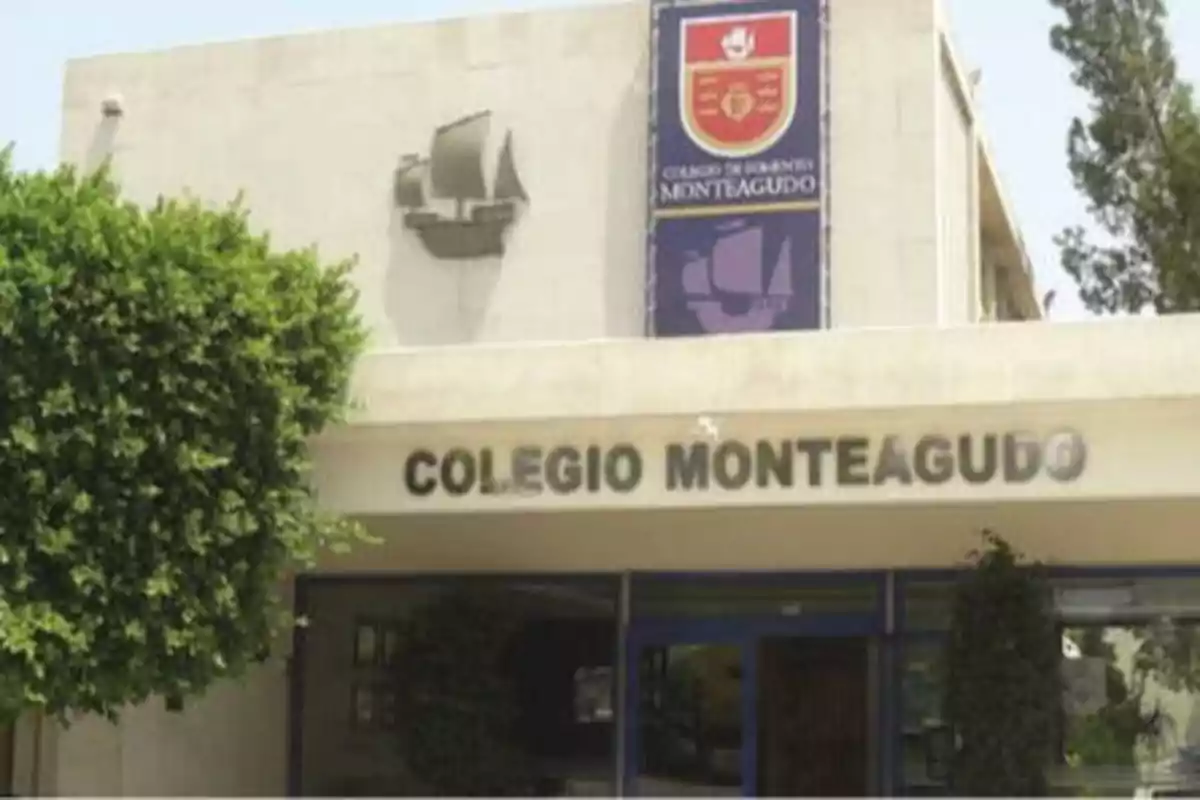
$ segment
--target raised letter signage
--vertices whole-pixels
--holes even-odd
[[[671,492],[735,491],[747,489],[794,490],[861,487],[1024,484],[1040,481],[1068,483],[1079,479],[1087,467],[1087,444],[1079,433],[1065,429],[1044,437],[1018,431],[975,434],[865,437],[852,435],[777,439],[671,442],[652,453],[622,442],[608,446],[561,444],[552,446],[522,445],[503,452],[487,446],[476,449],[453,448],[440,453],[424,449],[410,451],[405,462],[403,478],[407,492],[412,496],[517,495],[597,493],[629,494],[641,488],[648,474],[661,480],[660,490]]]

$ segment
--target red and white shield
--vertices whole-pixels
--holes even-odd
[[[768,149],[788,130],[796,111],[797,14],[793,11],[782,11],[693,18],[681,20],[680,110],[683,127],[695,145],[715,156],[729,158],[754,156]]]

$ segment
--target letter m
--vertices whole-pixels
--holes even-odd
[[[696,443],[687,446],[679,444],[669,444],[666,453],[666,490],[684,489],[689,490],[694,488],[707,489],[709,485],[709,473],[710,457],[708,444]]]

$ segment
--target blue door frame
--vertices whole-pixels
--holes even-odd
[[[640,747],[640,659],[645,648],[691,644],[714,644],[733,645],[740,648],[742,673],[742,703],[741,796],[755,797],[757,784],[757,743],[758,719],[757,643],[764,637],[848,638],[877,636],[883,633],[878,612],[787,616],[743,616],[687,618],[648,618],[631,620],[628,631],[626,661],[627,686],[625,715],[625,739],[628,755],[623,780],[625,796],[635,796],[637,774],[642,761]]]

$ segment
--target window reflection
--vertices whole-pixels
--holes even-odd
[[[742,729],[741,724],[742,652],[737,646],[704,644],[652,648],[643,652],[641,662],[640,766],[636,793],[640,796],[740,796],[742,779],[741,768]]]
[[[939,796],[945,794],[947,779],[947,755],[940,746],[946,730],[942,715],[945,686],[943,663],[944,645],[940,639],[910,642],[905,648],[901,671],[901,753],[904,796]]]
[[[1086,796],[1175,792],[1200,793],[1200,665],[1196,656],[1200,625],[1166,620],[1137,624],[1076,626],[1065,631],[1079,654],[1064,660],[1065,695],[1064,710],[1065,728],[1062,772],[1058,782],[1065,791]]]
[[[574,679],[575,687],[574,705],[576,722],[586,724],[612,721],[614,716],[612,702],[614,696],[613,671],[611,667],[581,667],[575,671]]]
[[[305,759],[299,766],[302,794],[333,796],[610,796],[615,775],[613,681],[617,619],[617,579],[607,578],[560,580],[447,578],[435,581],[314,582],[308,586],[309,618],[301,651],[304,701],[300,707]]]
[[[1056,613],[1062,621],[1062,676],[1064,685],[1060,756],[1051,773],[1055,794],[1082,796],[1200,796],[1200,579],[1193,577],[1125,577],[1117,578],[1055,578]],[[941,662],[953,588],[949,581],[912,582],[904,589],[905,636],[900,663],[901,714],[900,729],[901,793],[911,796],[946,794],[947,788],[938,778],[929,729],[937,727],[944,690]]]

